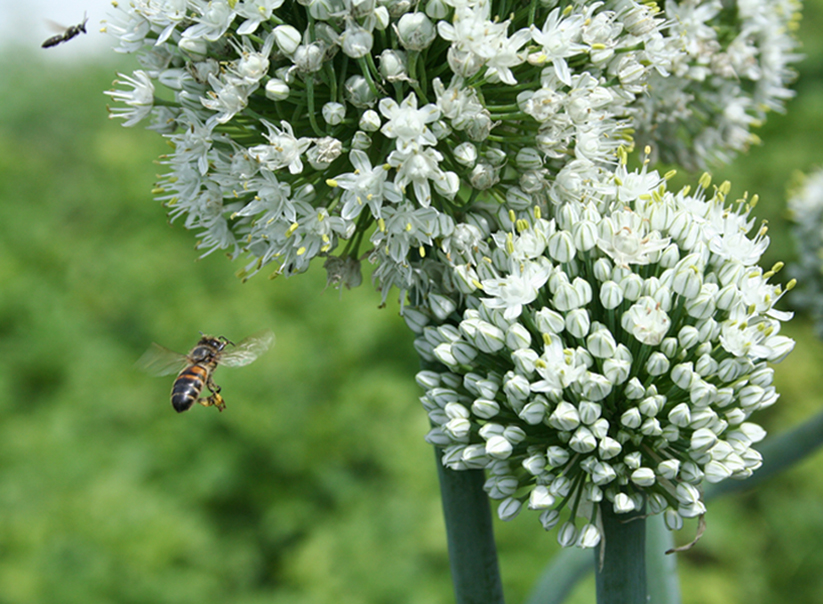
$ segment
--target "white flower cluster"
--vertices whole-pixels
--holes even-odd
[[[792,304],[809,312],[814,320],[818,335],[823,337],[823,170],[818,169],[798,182],[789,193],[788,207],[793,225],[792,229],[797,252],[796,264],[791,267],[800,284],[792,295]]]
[[[761,455],[751,447],[766,435],[762,428],[748,420],[753,413],[777,401],[769,363],[783,360],[795,343],[779,331],[789,314],[773,308],[784,290],[768,281],[780,267],[764,272],[756,264],[769,243],[764,226],[748,237],[755,224],[749,213],[756,200],[725,204],[728,182],[707,195],[711,180],[705,174],[696,190],[667,191],[664,178],[645,169],[629,173],[622,166],[612,178],[601,182],[599,201],[564,205],[550,221],[535,209],[500,218],[507,230],[489,234],[474,226],[462,225],[446,251],[453,293],[430,295],[429,308],[407,309],[407,321],[419,334],[415,348],[431,366],[417,375],[426,392],[421,400],[433,425],[426,440],[443,448],[443,464],[454,469],[487,469],[486,491],[499,502],[498,513],[503,520],[515,517],[524,506],[537,511],[546,530],[560,524],[558,538],[562,546],[594,547],[600,540],[598,505],[610,505],[619,514],[645,509],[649,513],[663,513],[671,530],[704,513],[702,483],[745,478],[761,465]]]
[[[325,257],[330,281],[348,286],[360,283],[359,262],[366,255],[377,267],[374,276],[385,298],[392,286],[421,289],[420,268],[427,253],[454,234],[456,225],[490,220],[479,208],[494,204],[512,209],[570,201],[592,194],[589,183],[620,149],[632,147],[634,131],[653,133],[662,144],[676,150],[697,115],[716,125],[717,135],[694,135],[700,154],[720,155],[748,136],[748,125],[762,117],[761,105],[773,106],[783,97],[792,42],[778,26],[792,16],[786,0],[746,1],[722,10],[716,0],[666,5],[666,9],[633,0],[559,3],[549,0],[514,5],[500,0],[429,0],[420,4],[404,0],[134,0],[118,4],[106,27],[122,52],[137,52],[142,69],[118,81],[127,88],[107,93],[122,104],[111,111],[129,127],[145,119],[169,140],[174,150],[162,160],[169,170],[157,186],[158,196],[187,227],[198,230],[205,255],[221,248],[233,259],[245,253],[251,260],[238,274],[245,278],[272,262],[278,275],[304,271],[314,257]],[[701,97],[695,90],[705,84],[712,91]],[[728,121],[717,120],[720,107]]]
[[[639,109],[634,116],[637,123],[637,143],[658,149],[660,159],[690,168],[704,167],[708,164],[730,161],[736,153],[760,141],[751,130],[761,124],[769,111],[782,111],[784,104],[794,93],[785,86],[796,76],[789,65],[802,57],[795,52],[798,44],[791,34],[798,28],[800,4],[799,0],[740,0],[731,2],[688,0],[677,2],[668,0],[664,14],[671,20],[670,36],[680,36],[685,52],[677,55],[668,75],[653,74],[649,82],[649,96],[639,100]]]

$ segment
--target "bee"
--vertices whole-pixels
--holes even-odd
[[[87,33],[85,26],[88,20],[88,18],[84,12],[84,19],[82,23],[65,28],[53,22],[49,22],[57,31],[64,30],[61,34],[56,35],[49,38],[42,43],[42,48],[47,48],[55,46],[63,42],[65,42],[75,37],[81,33]]]
[[[252,362],[269,348],[273,344],[274,334],[270,331],[264,331],[248,337],[236,344],[222,336],[217,337],[201,334],[201,338],[187,355],[180,354],[154,343],[138,361],[138,366],[151,375],[160,376],[178,373],[171,392],[171,404],[177,412],[183,412],[191,408],[195,402],[207,407],[215,406],[221,412],[225,407],[225,402],[220,393],[222,389],[213,381],[213,374],[218,364],[233,367],[244,366]],[[206,397],[201,397],[204,387],[211,393]],[[230,350],[224,351],[227,346],[232,346]]]

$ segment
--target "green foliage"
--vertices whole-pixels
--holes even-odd
[[[395,303],[384,310],[368,284],[355,291],[326,290],[323,271],[272,282],[259,275],[243,285],[232,274],[240,267],[215,254],[197,262],[193,235],[177,224],[170,228],[150,191],[164,143],[154,132],[124,129],[106,119],[104,90],[124,65],[49,68],[23,53],[9,53],[0,66],[0,200],[5,211],[0,226],[0,599],[4,603],[136,603],[193,602],[355,604],[452,602],[453,598],[433,454],[423,440],[428,425],[412,378],[419,365]],[[678,557],[684,603],[816,604],[823,593],[821,548],[823,484],[819,454],[755,491],[711,503],[707,531],[699,545]],[[773,243],[768,261],[790,260],[791,248],[783,219],[783,187],[793,171],[821,163],[815,155],[823,128],[823,89],[813,79],[803,80],[786,116],[774,116],[761,134],[766,144],[714,177],[733,180],[733,196],[748,190],[761,196],[757,214],[770,220]],[[276,331],[276,348],[249,367],[216,372],[228,405],[225,413],[199,407],[179,416],[167,402],[172,379],[154,379],[135,371],[133,363],[153,340],[184,353],[203,331],[239,338],[266,327]],[[823,348],[801,319],[790,330],[799,343],[789,362],[777,367],[777,388],[784,396],[763,421],[772,433],[784,430],[814,414],[822,406],[819,379]],[[496,523],[504,588],[509,602],[522,602],[557,547],[532,522]],[[803,71],[817,74],[823,49],[810,49]],[[593,601],[593,580],[575,591],[574,602]],[[678,538],[682,544],[692,537],[689,526]]]

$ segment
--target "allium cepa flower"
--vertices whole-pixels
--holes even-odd
[[[751,140],[750,127],[762,120],[764,107],[777,109],[789,93],[785,90],[794,43],[788,34],[795,10],[790,0],[740,1],[723,12],[716,0],[660,4],[623,0],[561,4],[551,1],[515,5],[497,0],[432,0],[419,4],[394,0],[355,2],[348,0],[198,0],[167,2],[135,0],[117,3],[106,25],[120,52],[136,53],[142,69],[118,81],[131,88],[107,93],[126,106],[111,109],[130,126],[142,121],[168,138],[173,150],[160,160],[167,170],[155,189],[173,217],[198,233],[204,255],[219,249],[248,261],[238,274],[244,279],[271,263],[274,275],[303,272],[318,255],[328,267],[348,267],[330,274],[330,281],[347,286],[360,282],[357,265],[365,257],[377,266],[373,276],[385,300],[391,287],[426,294],[425,258],[461,224],[499,230],[493,206],[511,209],[558,204],[597,194],[590,185],[604,167],[612,172],[618,151],[632,149],[635,134],[696,163],[686,150],[697,149],[700,157],[725,156]]]
[[[510,214],[506,232],[487,235],[472,229],[442,253],[453,270],[441,292],[406,318],[419,335],[415,347],[432,368],[417,375],[426,392],[421,400],[433,425],[426,440],[443,448],[442,463],[453,469],[487,469],[487,493],[499,501],[498,514],[503,520],[515,517],[524,507],[536,511],[546,530],[559,525],[558,538],[563,546],[594,547],[600,540],[599,506],[608,505],[618,514],[643,510],[663,514],[670,529],[679,529],[684,519],[703,515],[702,484],[749,477],[762,463],[755,446],[766,434],[750,417],[777,401],[769,363],[781,361],[795,344],[780,332],[781,322],[791,315],[773,308],[785,290],[769,281],[775,271],[764,271],[755,264],[768,243],[765,227],[755,228],[747,199],[727,205],[728,182],[709,192],[710,180],[705,176],[696,190],[667,191],[664,178],[645,169],[599,182],[600,199],[560,207],[554,219],[543,218],[538,208]],[[632,179],[645,180],[652,188],[642,193],[625,186]]]

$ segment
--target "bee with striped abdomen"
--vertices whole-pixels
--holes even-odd
[[[66,28],[49,20],[49,24],[58,31],[62,31],[62,33],[51,37],[42,43],[42,48],[47,48],[55,46],[63,42],[65,42],[75,37],[81,33],[87,33],[85,26],[88,20],[88,18],[84,12],[84,19],[82,23]]]
[[[195,347],[186,355],[180,354],[154,343],[138,362],[139,366],[151,375],[159,376],[178,373],[171,392],[171,404],[177,412],[187,411],[195,402],[207,407],[214,406],[221,412],[225,407],[225,402],[220,393],[222,388],[213,382],[213,373],[217,366],[238,367],[251,363],[271,346],[275,335],[270,331],[264,331],[244,339],[236,345],[223,336],[217,337],[203,335]],[[200,397],[205,386],[211,393],[206,397]],[[228,346],[233,347],[228,351],[223,350]]]

